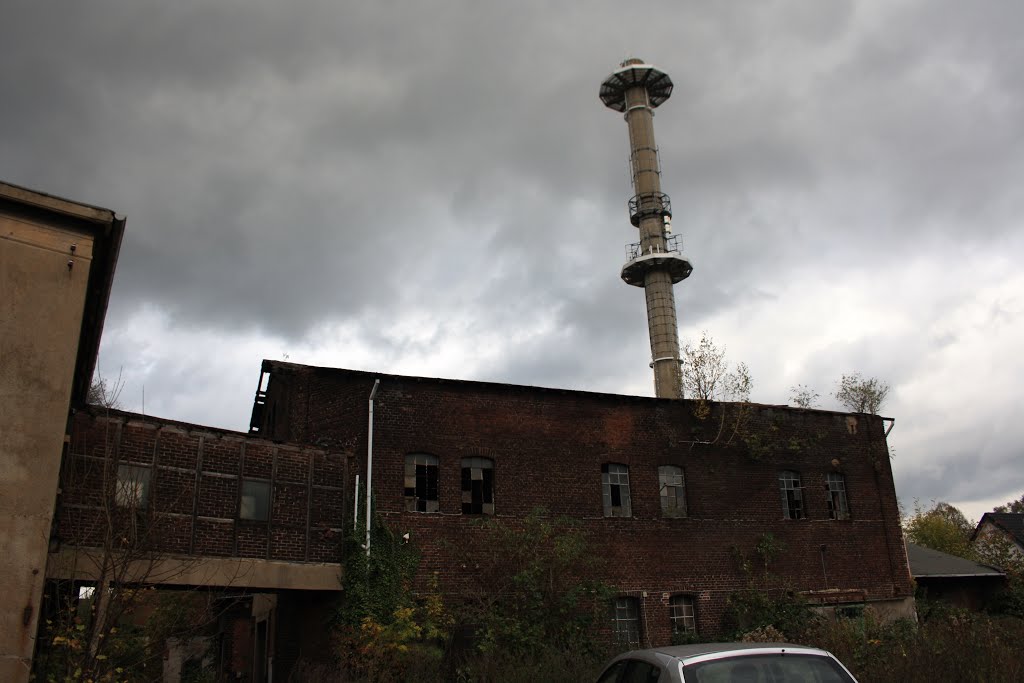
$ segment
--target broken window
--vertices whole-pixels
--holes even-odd
[[[613,632],[616,643],[629,648],[638,648],[640,644],[639,607],[638,599],[631,597],[618,597],[613,600],[612,613],[612,620]]]
[[[631,517],[631,509],[628,467],[621,464],[607,463],[602,466],[602,485],[604,517]]]
[[[438,491],[438,457],[431,455],[418,453],[407,455],[405,461],[404,491],[407,511],[414,512],[439,512]]]
[[[845,520],[850,518],[845,485],[845,476],[839,473],[829,473],[826,478],[826,484],[825,484],[829,517],[836,520]]]
[[[269,520],[270,494],[270,482],[244,479],[241,484],[241,492],[239,518],[244,520],[265,521]]]
[[[658,467],[658,475],[659,479],[661,508],[664,517],[686,517],[685,489],[682,468],[677,466],[664,465]]]
[[[672,631],[673,635],[679,635],[696,632],[696,625],[694,603],[692,596],[686,595],[675,595],[671,597],[669,604],[669,613],[672,626]]]
[[[151,469],[147,466],[142,466],[122,464],[118,466],[117,479],[115,491],[115,502],[117,506],[122,507],[141,508],[147,506],[149,493]]]
[[[787,470],[779,473],[779,483],[784,519],[801,519],[805,517],[802,486],[799,472]]]
[[[493,491],[493,463],[490,459],[473,457],[462,459],[461,477],[462,507],[463,514],[494,514]]]

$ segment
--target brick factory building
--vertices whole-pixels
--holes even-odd
[[[637,625],[642,642],[667,643],[674,629],[692,628],[709,635],[718,632],[727,595],[750,586],[736,555],[751,555],[768,533],[780,549],[771,561],[771,570],[785,585],[824,605],[869,604],[881,612],[900,615],[913,613],[912,592],[884,430],[889,421],[881,417],[763,405],[750,406],[741,431],[734,430],[733,405],[720,405],[703,420],[695,416],[696,402],[464,381],[395,376],[265,361],[251,431],[274,441],[314,444],[355,454],[347,472],[350,497],[353,474],[365,481],[372,398],[372,485],[376,509],[396,533],[409,533],[423,553],[421,576],[437,573],[455,590],[472,570],[453,562],[445,549],[474,531],[474,518],[522,518],[538,507],[580,521],[593,542],[592,554],[605,559],[601,579],[619,590],[618,613],[627,623],[611,625],[627,633]]]
[[[644,644],[668,644],[676,631],[695,630],[706,637],[719,633],[727,596],[751,585],[739,557],[753,558],[768,533],[778,551],[770,560],[776,588],[794,590],[822,606],[870,606],[883,615],[912,615],[912,586],[903,543],[882,417],[765,405],[751,405],[741,433],[730,434],[732,416],[719,405],[703,421],[694,415],[695,402],[456,380],[407,377],[265,361],[250,435],[117,412],[78,411],[74,420],[70,460],[84,465],[114,451],[134,481],[145,480],[146,499],[166,527],[159,551],[204,559],[189,572],[213,571],[220,559],[250,558],[246,587],[288,597],[292,613],[308,602],[295,592],[340,590],[341,536],[352,525],[356,477],[365,482],[373,391],[372,485],[376,510],[395,533],[407,534],[421,553],[420,578],[438,573],[443,587],[456,595],[474,569],[454,560],[449,550],[475,532],[479,518],[521,519],[537,508],[580,522],[601,562],[600,579],[617,590],[616,608],[607,623],[609,633]],[[66,489],[59,508],[58,536],[65,545],[89,545],[90,507],[98,486],[81,478],[82,486]]]

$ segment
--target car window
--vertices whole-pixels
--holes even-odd
[[[622,683],[657,683],[661,674],[661,670],[658,666],[644,661],[636,660],[627,660],[628,662]]]
[[[834,659],[822,656],[787,653],[764,655],[741,655],[716,659],[687,666],[684,670],[685,680],[700,683],[775,683],[781,681],[811,683],[854,683]]]
[[[619,675],[624,669],[626,665],[626,660],[621,660],[608,667],[598,680],[598,683],[617,683]]]

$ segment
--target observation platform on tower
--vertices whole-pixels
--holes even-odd
[[[629,285],[640,287],[644,287],[646,274],[652,270],[668,271],[673,285],[687,278],[692,272],[692,266],[688,259],[682,254],[681,236],[675,235],[666,238],[664,251],[654,246],[643,250],[640,242],[628,244],[626,248],[628,261],[621,270],[621,279]]]

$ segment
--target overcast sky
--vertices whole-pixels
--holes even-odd
[[[1014,0],[547,2],[291,0],[60,1],[8,0],[0,27],[0,180],[113,209],[128,219],[98,365],[107,378],[122,376],[125,408],[169,418],[245,431],[263,357],[363,370],[653,395],[643,293],[619,281],[625,244],[638,239],[626,213],[628,138],[624,120],[597,100],[599,84],[626,56],[642,57],[672,75],[676,89],[654,119],[664,181],[694,274],[675,288],[682,338],[696,339],[705,330],[754,373],[754,401],[786,404],[793,384],[811,385],[831,409],[837,378],[854,370],[889,381],[893,390],[882,412],[897,419],[890,438],[898,494],[905,505],[946,499],[973,517],[1024,492],[1024,422],[1017,413],[1024,368],[1024,107],[1024,3]]]

